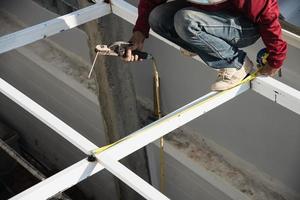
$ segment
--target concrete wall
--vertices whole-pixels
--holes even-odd
[[[209,200],[228,200],[233,199],[227,194],[217,189],[216,189],[216,185],[211,184],[201,177],[205,177],[210,176],[218,180],[212,173],[208,173],[207,170],[199,176],[199,166],[197,165],[195,166],[196,170],[193,170],[189,162],[185,155],[183,155],[181,151],[171,146],[166,143],[165,148],[166,155],[165,158],[165,193],[170,199],[179,200],[194,200],[198,199]],[[159,150],[157,144],[149,144],[147,150],[148,148],[148,156],[150,161],[150,165],[153,185],[159,190],[159,173],[160,168],[159,157]],[[222,186],[220,187],[226,188],[221,183],[217,187]],[[235,195],[233,191],[230,191],[232,196]],[[244,198],[240,198],[243,199],[248,200],[248,198]]]

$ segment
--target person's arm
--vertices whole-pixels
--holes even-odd
[[[149,37],[149,33],[150,27],[148,20],[149,22],[149,16],[151,12],[154,8],[155,7],[160,4],[166,2],[166,0],[141,0],[139,1],[138,10],[138,17],[135,25],[133,31],[132,37],[131,37],[130,41],[132,45],[126,52],[126,57],[123,59],[126,61],[135,61],[139,60],[138,56],[136,55],[132,55],[132,51],[136,49],[141,50],[143,49],[144,40]]]
[[[249,2],[247,3],[249,17],[256,23],[258,24],[260,34],[263,41],[268,51],[269,55],[268,60],[267,58],[268,64],[262,69],[262,74],[270,75],[274,75],[283,64],[286,57],[287,51],[287,43],[283,40],[281,26],[279,20],[279,9],[278,5],[277,0],[244,0]]]
[[[148,20],[149,22],[149,16],[152,10],[158,5],[162,3],[166,2],[166,0],[141,0],[139,1],[138,10],[138,16],[133,32],[138,31],[144,34],[144,35],[146,39],[149,35],[150,26]]]

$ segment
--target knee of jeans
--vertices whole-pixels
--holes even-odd
[[[182,39],[187,41],[190,37],[194,35],[196,30],[196,22],[193,21],[188,10],[183,9],[178,11],[177,11],[174,17],[174,26],[177,33]]]

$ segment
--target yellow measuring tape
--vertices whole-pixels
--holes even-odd
[[[93,154],[99,154],[104,151],[115,145],[132,137],[137,135],[129,135],[115,142],[105,146],[99,148],[92,151]],[[200,104],[193,105],[195,106],[189,108],[189,109],[182,111],[184,113],[191,109],[192,109],[196,106],[198,106],[204,104],[217,96],[218,96],[230,91],[230,89],[228,89],[220,92],[213,96],[201,102],[198,103]],[[237,85],[232,88],[231,89],[245,83],[249,82],[257,77],[258,74],[260,69],[258,70],[257,70],[253,73],[248,76],[244,79]]]
[[[134,136],[137,136],[135,135],[129,135],[115,142],[105,146],[99,148],[92,151],[93,154],[98,154],[108,149],[113,146]],[[200,104],[193,105],[195,106],[189,108],[189,109],[182,111],[183,113],[188,111],[188,110],[192,109],[196,106],[202,105],[203,104],[220,95],[230,91],[230,89],[228,89],[220,92],[213,96],[201,102],[198,103]],[[260,69],[258,70],[257,70],[253,73],[248,76],[244,79],[237,85],[232,88],[231,89],[245,83],[249,82],[257,77],[258,74]]]
[[[194,105],[188,109],[184,110],[179,114],[168,119],[170,120],[175,117],[182,114],[187,112],[210,101],[215,98],[228,92],[232,89],[243,84],[251,81],[257,77],[259,73],[260,69],[259,67],[259,69],[252,73],[244,79],[237,85],[230,89],[222,91],[213,96],[210,97]],[[164,157],[164,141],[162,136],[160,139],[160,189],[162,193],[164,190],[164,179],[165,175],[164,168],[165,164]],[[142,134],[142,132],[137,135],[138,134],[132,134],[125,137],[115,142],[105,146],[99,148],[92,151],[92,155],[99,154],[105,151],[110,148],[130,138],[135,137]],[[154,65],[153,67],[155,75],[154,78],[155,81],[159,81],[158,76],[157,70],[154,61]],[[161,118],[160,106],[158,106],[158,110],[156,110],[157,115],[158,113],[158,118]],[[159,105],[159,99],[156,99],[156,100]],[[159,98],[159,96],[155,96],[155,98]],[[158,126],[160,123],[156,125]],[[160,88],[155,88],[158,89]]]

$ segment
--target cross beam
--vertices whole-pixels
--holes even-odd
[[[0,37],[0,54],[29,44],[56,34],[73,28],[90,21],[101,17],[111,13],[110,7],[107,3],[101,2],[68,14],[63,16],[58,17],[54,19],[38,24],[13,33]]]

